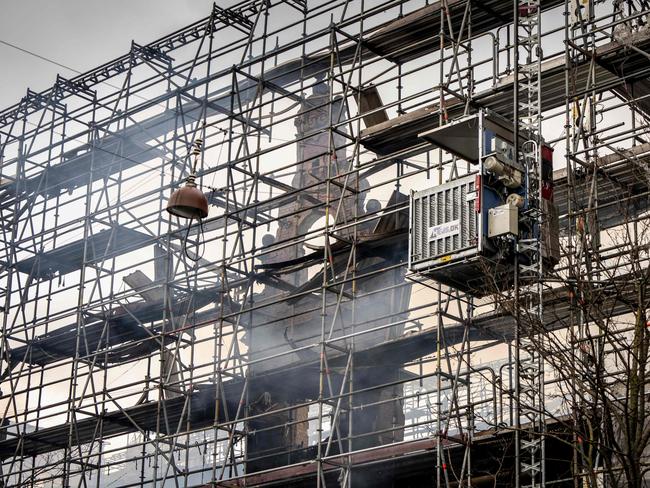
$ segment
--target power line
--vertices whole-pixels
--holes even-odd
[[[0,39],[0,43],[32,56],[37,58],[68,70],[73,72],[77,74],[82,74],[82,72],[68,66],[36,53],[6,41]]]

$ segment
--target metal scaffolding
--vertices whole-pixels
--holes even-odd
[[[646,233],[650,174],[650,34],[647,3],[642,0],[599,2],[576,0],[440,0],[244,0],[223,9],[215,4],[209,16],[143,47],[133,42],[129,53],[70,80],[59,76],[50,90],[28,93],[18,104],[0,112],[0,227],[4,244],[0,261],[1,375],[0,477],[2,486],[339,486],[596,486],[609,460],[582,454],[584,416],[579,406],[598,396],[582,381],[566,379],[555,358],[578,348],[581,365],[600,353],[607,362],[624,348],[629,328],[607,329],[620,343],[612,350],[602,338],[602,324],[648,307],[649,295],[638,298],[650,242]],[[520,239],[513,280],[493,276],[490,293],[481,297],[408,270],[409,192],[436,186],[475,173],[474,167],[420,135],[485,109],[514,122],[514,145],[525,165],[531,239]],[[545,267],[543,231],[551,220],[542,200],[542,138],[555,149],[553,187],[563,256],[552,272]],[[168,197],[192,172],[196,155],[196,183],[209,201],[208,218],[188,221],[165,212]],[[628,231],[622,245],[605,236],[621,229]],[[636,259],[629,267],[615,264],[632,253]]]

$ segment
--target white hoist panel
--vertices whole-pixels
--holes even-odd
[[[475,176],[472,175],[419,192],[412,194],[411,223],[411,248],[410,261],[414,269],[431,265],[435,261],[443,257],[449,259],[455,254],[461,251],[477,247],[477,214],[475,210],[476,191],[475,184]]]

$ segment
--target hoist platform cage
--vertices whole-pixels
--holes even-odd
[[[512,123],[488,110],[482,110],[448,125],[420,134],[420,138],[470,163],[468,174],[429,189],[411,193],[410,205],[409,266],[410,271],[477,296],[482,296],[508,288],[512,284],[516,238],[544,235],[544,229],[538,230],[519,225],[520,217],[528,207],[524,167],[515,157]],[[552,207],[552,151],[542,145],[542,196]]]
[[[477,198],[480,191],[478,173],[463,177],[429,189],[412,193],[410,203],[410,234],[409,267],[410,271],[427,276],[437,281],[478,296],[486,295],[492,290],[491,286],[504,285],[496,280],[497,276],[507,273],[511,270],[511,264],[500,257],[486,241],[487,225],[483,225],[481,212],[476,211]],[[485,244],[489,249],[482,249]]]

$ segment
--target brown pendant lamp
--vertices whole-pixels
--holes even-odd
[[[192,172],[188,177],[184,186],[173,192],[168,201],[166,209],[172,215],[183,218],[200,220],[208,216],[208,200],[201,190],[196,186],[195,179],[195,174],[199,156],[202,148],[202,139],[196,139],[193,150],[194,159]]]

